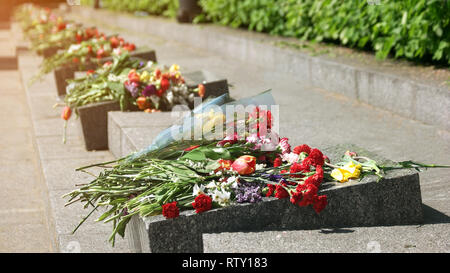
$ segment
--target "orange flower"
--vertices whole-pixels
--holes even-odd
[[[198,92],[199,96],[203,98],[205,94],[205,88],[203,84],[199,84],[198,87]]]
[[[136,83],[140,81],[140,75],[135,71],[137,70],[133,69],[129,71],[128,78],[130,82],[136,82]]]
[[[139,109],[142,110],[146,110],[144,109],[150,108],[150,104],[147,100],[146,97],[138,97],[136,101]]]
[[[232,160],[227,160],[221,159],[219,160],[218,161],[218,162],[221,166],[215,170],[215,172],[220,171],[224,169],[228,170],[230,169],[233,162]]]
[[[63,109],[61,116],[61,118],[67,121],[70,117],[72,112],[70,107],[69,106],[65,106]]]

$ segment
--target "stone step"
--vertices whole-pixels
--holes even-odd
[[[61,107],[54,109],[53,105],[58,101],[55,82],[51,74],[44,77],[43,81],[28,85],[28,80],[37,72],[38,64],[43,59],[29,52],[23,52],[18,55],[19,71],[21,75],[22,84],[25,89],[33,127],[33,139],[38,152],[40,166],[43,179],[47,188],[48,194],[49,226],[53,227],[54,247],[54,252],[129,252],[126,241],[118,239],[114,248],[107,240],[111,231],[110,226],[96,223],[94,219],[100,215],[100,211],[93,214],[92,218],[85,222],[76,233],[72,234],[73,230],[87,213],[80,204],[75,204],[68,207],[64,207],[66,200],[61,196],[75,189],[75,184],[87,183],[91,176],[74,170],[79,167],[93,162],[108,161],[114,158],[108,151],[97,151],[89,152],[85,150],[81,132],[74,115],[69,121],[68,128],[67,144],[62,144],[63,121],[60,117]]]

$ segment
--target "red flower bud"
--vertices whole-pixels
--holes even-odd
[[[168,79],[164,78],[161,79],[161,84],[160,82],[162,93],[163,93],[168,89],[170,88],[170,81]]]
[[[130,71],[128,75],[128,78],[130,82],[134,82],[138,83],[140,81],[140,77],[138,73],[137,74],[135,69],[134,69],[130,70]]]
[[[63,109],[61,116],[61,118],[67,121],[70,117],[71,116],[71,112],[72,112],[70,107],[69,106],[65,106]]]
[[[195,145],[191,146],[183,150],[187,152],[195,149],[201,146],[199,145]]]
[[[245,175],[253,173],[255,171],[256,163],[256,158],[253,156],[248,155],[244,155],[235,160],[231,166],[233,170],[237,171],[239,173],[237,174]]]
[[[64,30],[66,28],[66,24],[63,22],[59,22],[61,23],[58,23],[57,27],[58,31]]]
[[[203,84],[199,84],[198,87],[198,92],[199,96],[203,98],[205,94],[205,88]]]
[[[161,70],[157,68],[156,68],[154,72],[154,74],[156,78],[156,79],[160,79],[161,75]]]
[[[117,48],[119,46],[120,42],[118,38],[114,36],[112,37],[111,37],[109,41],[110,41],[110,44],[112,48]]]
[[[278,157],[274,160],[273,167],[278,167],[282,165],[282,159]]]

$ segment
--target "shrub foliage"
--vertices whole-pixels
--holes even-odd
[[[296,37],[307,40],[326,41],[332,41],[350,47],[373,50],[378,58],[385,59],[389,54],[395,57],[402,57],[418,60],[431,60],[442,63],[450,64],[450,2],[443,0],[350,0],[343,1],[337,0],[198,0],[205,13],[195,21],[209,20],[224,25],[235,27],[246,27],[251,30],[285,36]]]

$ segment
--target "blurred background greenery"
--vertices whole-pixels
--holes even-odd
[[[254,31],[289,37],[294,37],[303,40],[331,43],[374,52],[379,60],[389,57],[406,59],[422,63],[430,63],[448,66],[450,62],[450,4],[448,0],[347,0],[343,1],[339,0],[197,0],[204,12],[195,18],[194,23],[202,23],[211,22],[236,28],[244,28]],[[176,18],[180,0],[100,0],[100,7],[117,11],[130,12],[141,15],[158,15],[172,18]],[[44,1],[26,1],[21,0],[7,1],[1,0],[4,7],[27,2],[33,2],[45,5],[63,1],[50,0]],[[96,0],[79,0],[81,4],[93,6]]]

